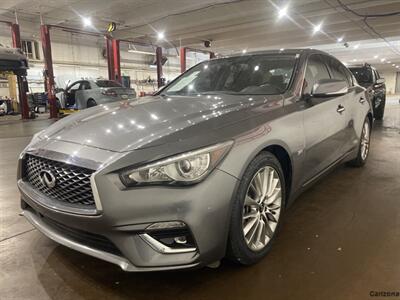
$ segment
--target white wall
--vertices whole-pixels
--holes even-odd
[[[379,72],[381,77],[382,77],[385,79],[387,94],[394,94],[395,92],[396,79],[397,73],[392,69],[381,69],[383,70],[378,69]]]

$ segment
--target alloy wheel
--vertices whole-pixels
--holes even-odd
[[[246,197],[244,202],[242,224],[244,237],[247,245],[252,251],[260,251],[266,246],[272,237],[277,227],[280,215],[282,200],[281,181],[277,172],[272,166],[266,166],[258,171],[253,177],[247,190]]]

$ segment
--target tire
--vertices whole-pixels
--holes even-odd
[[[358,153],[356,158],[348,163],[350,166],[355,167],[360,167],[364,166],[368,158],[370,145],[371,125],[371,123],[368,116],[367,116],[364,121],[360,138],[359,145]],[[367,143],[366,148],[367,146],[366,154],[362,152],[364,151],[363,144],[363,142],[364,144],[367,137]],[[368,130],[367,134],[364,130]],[[366,129],[366,126],[368,126],[368,129]]]
[[[93,99],[89,99],[87,102],[87,108],[94,107],[92,106],[97,106],[97,104],[95,100]]]
[[[385,105],[385,97],[381,102],[379,106],[380,107],[375,108],[374,113],[374,118],[377,120],[382,120],[384,115]]]
[[[262,152],[249,164],[242,178],[237,191],[233,200],[228,241],[227,258],[241,265],[250,265],[255,263],[262,259],[268,252],[275,237],[280,227],[285,205],[286,194],[284,173],[278,160],[271,152]],[[254,201],[245,200],[250,198],[249,195],[256,190],[253,184],[259,174],[267,174],[265,173],[260,173],[262,170],[267,171],[269,175],[274,174],[274,180],[279,178],[278,188],[280,184],[280,203],[276,200],[270,205],[265,204],[274,197],[277,199],[275,192],[271,196],[267,196],[263,207],[258,206],[249,206],[245,203],[251,203],[254,205]],[[263,229],[267,230],[267,226],[263,228],[263,224],[267,224],[272,231],[269,231],[269,238],[265,235],[264,245],[262,245],[262,237],[258,243],[249,243],[252,230],[248,230],[247,235],[245,232],[255,218],[242,219],[244,215],[248,215],[258,214],[260,220],[257,224],[253,232],[258,233],[259,229],[263,238]],[[273,214],[277,222],[270,220],[266,221],[265,216],[260,211],[267,210],[273,205],[277,206],[279,204],[280,208],[274,211],[279,213]],[[252,211],[254,207],[258,207],[257,213]],[[270,218],[271,212],[263,212]],[[276,173],[271,173],[271,169]],[[261,229],[257,227],[261,225]]]

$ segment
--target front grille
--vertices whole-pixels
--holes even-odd
[[[31,155],[27,155],[24,161],[24,179],[28,182],[35,188],[52,199],[74,207],[95,208],[95,203],[91,187],[90,178],[94,170],[92,170],[76,166]],[[50,188],[42,183],[40,179],[40,172],[45,171],[52,173],[56,180],[55,186]]]

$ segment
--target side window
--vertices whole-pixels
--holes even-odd
[[[69,91],[75,91],[79,89],[80,87],[80,82],[77,82],[75,83],[68,88]]]
[[[347,80],[349,84],[349,86],[354,86],[353,75],[347,68],[343,67],[347,78]]]
[[[330,71],[331,71],[332,78],[334,79],[346,81],[349,86],[351,85],[351,81],[347,74],[345,67],[339,62],[334,59],[330,57],[327,57],[327,59]]]
[[[323,79],[330,79],[330,76],[326,66],[322,61],[319,55],[311,55],[308,59],[305,76],[303,86],[303,94],[311,94],[312,90],[313,87],[316,82]]]
[[[83,81],[82,83],[81,81],[80,90],[89,90],[90,88],[90,86],[89,82],[85,81]]]

